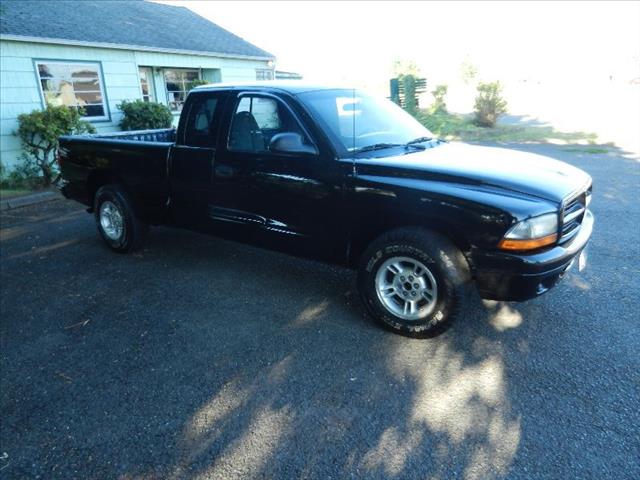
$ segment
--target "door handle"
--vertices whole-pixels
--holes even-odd
[[[227,165],[219,165],[215,167],[215,173],[217,177],[224,178],[229,178],[233,176],[234,174],[234,169],[231,167]]]

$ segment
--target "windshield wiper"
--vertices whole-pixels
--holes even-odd
[[[378,143],[370,145],[364,146],[353,151],[357,153],[378,150],[387,148],[400,147],[408,148],[411,147],[416,148],[425,151],[426,147],[418,144],[429,141],[434,139],[431,137],[420,137],[403,144],[397,143]]]
[[[353,150],[357,153],[360,152],[364,152],[378,150],[388,148],[398,147],[402,147],[406,145],[403,144],[391,143],[379,143],[375,144],[369,145]]]
[[[408,142],[404,145],[415,145],[421,143],[427,142],[433,140],[433,137],[432,137],[422,136],[424,137],[419,137]]]

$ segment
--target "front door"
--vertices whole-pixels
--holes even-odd
[[[214,194],[216,202],[211,213],[214,221],[242,223],[252,228],[254,241],[269,247],[315,257],[330,258],[343,256],[346,244],[342,197],[343,165],[336,161],[330,152],[322,151],[284,99],[267,94],[245,92],[238,95],[230,109],[230,127],[226,135],[226,142],[221,142],[214,172]],[[269,147],[274,135],[285,132],[298,133],[306,144],[316,146],[317,154],[294,154],[273,152]]]

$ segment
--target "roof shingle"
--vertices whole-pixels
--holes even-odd
[[[3,0],[0,12],[0,34],[5,35],[32,37],[94,43],[105,43],[171,50],[181,50],[234,56],[272,58],[273,55],[257,47],[186,8],[137,0],[101,0],[67,1]]]

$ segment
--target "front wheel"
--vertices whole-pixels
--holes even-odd
[[[148,225],[140,220],[136,214],[132,202],[127,194],[121,186],[116,184],[102,186],[96,193],[94,204],[95,217],[99,233],[109,248],[118,253],[130,253],[142,247],[146,240],[148,232]]]
[[[358,272],[358,286],[363,301],[369,313],[379,322],[395,332],[409,336],[426,337],[440,334],[449,326],[456,315],[464,299],[469,278],[468,265],[460,250],[439,234],[418,228],[403,228],[385,234],[372,243],[363,255]]]

